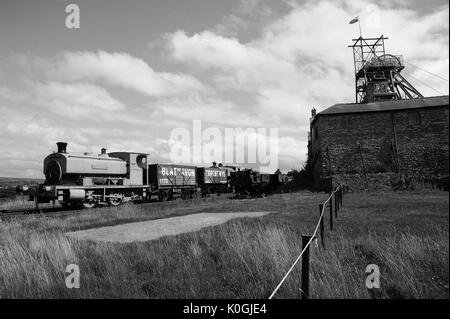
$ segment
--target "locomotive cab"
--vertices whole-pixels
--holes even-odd
[[[148,185],[148,154],[131,152],[114,152],[107,154],[111,157],[120,159],[126,162],[126,173],[123,185]]]

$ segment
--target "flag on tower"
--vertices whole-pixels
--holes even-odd
[[[359,16],[356,17],[349,22],[349,24],[353,24],[359,21]]]

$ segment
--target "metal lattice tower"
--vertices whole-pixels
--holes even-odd
[[[416,89],[400,74],[404,68],[402,55],[395,55],[386,54],[385,49],[384,41],[389,38],[382,36],[378,38],[364,38],[360,36],[358,39],[353,39],[354,43],[348,47],[353,48],[355,75],[356,103],[364,103],[383,100],[389,100],[419,98],[424,96]]]

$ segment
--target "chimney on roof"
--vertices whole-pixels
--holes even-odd
[[[316,115],[316,109],[314,108],[312,108],[311,112],[311,116],[313,119]]]

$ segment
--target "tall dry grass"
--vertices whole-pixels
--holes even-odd
[[[45,218],[34,216],[24,219],[0,223],[0,297],[7,298],[267,298],[283,276],[301,250],[301,235],[311,233],[317,220],[319,202],[326,198],[326,194],[299,193],[279,195],[257,200],[233,201],[214,198],[205,201],[171,202],[88,211],[64,218]],[[448,298],[449,268],[448,219],[448,193],[398,193],[394,194],[349,194],[344,197],[344,206],[335,225],[336,229],[332,234],[327,232],[326,249],[311,245],[311,298]],[[161,238],[155,241],[123,244],[80,241],[66,237],[63,232],[90,227],[209,211],[245,211],[271,210],[277,212],[256,220],[248,218],[236,219],[219,226],[205,228],[197,232]],[[301,283],[300,262],[277,293],[276,298],[299,298]],[[365,267],[371,263],[378,264],[381,274],[381,288],[371,291],[365,288]],[[81,289],[66,289],[64,267],[73,263],[80,265]]]
[[[45,232],[31,231],[23,226],[18,222],[10,222],[12,223],[2,224],[0,228],[1,233],[0,250],[0,295],[2,298],[39,297],[41,298],[52,297],[58,294],[57,291],[63,288],[64,282],[64,272],[67,265],[79,262],[76,255],[77,243],[69,238],[58,232]]]

